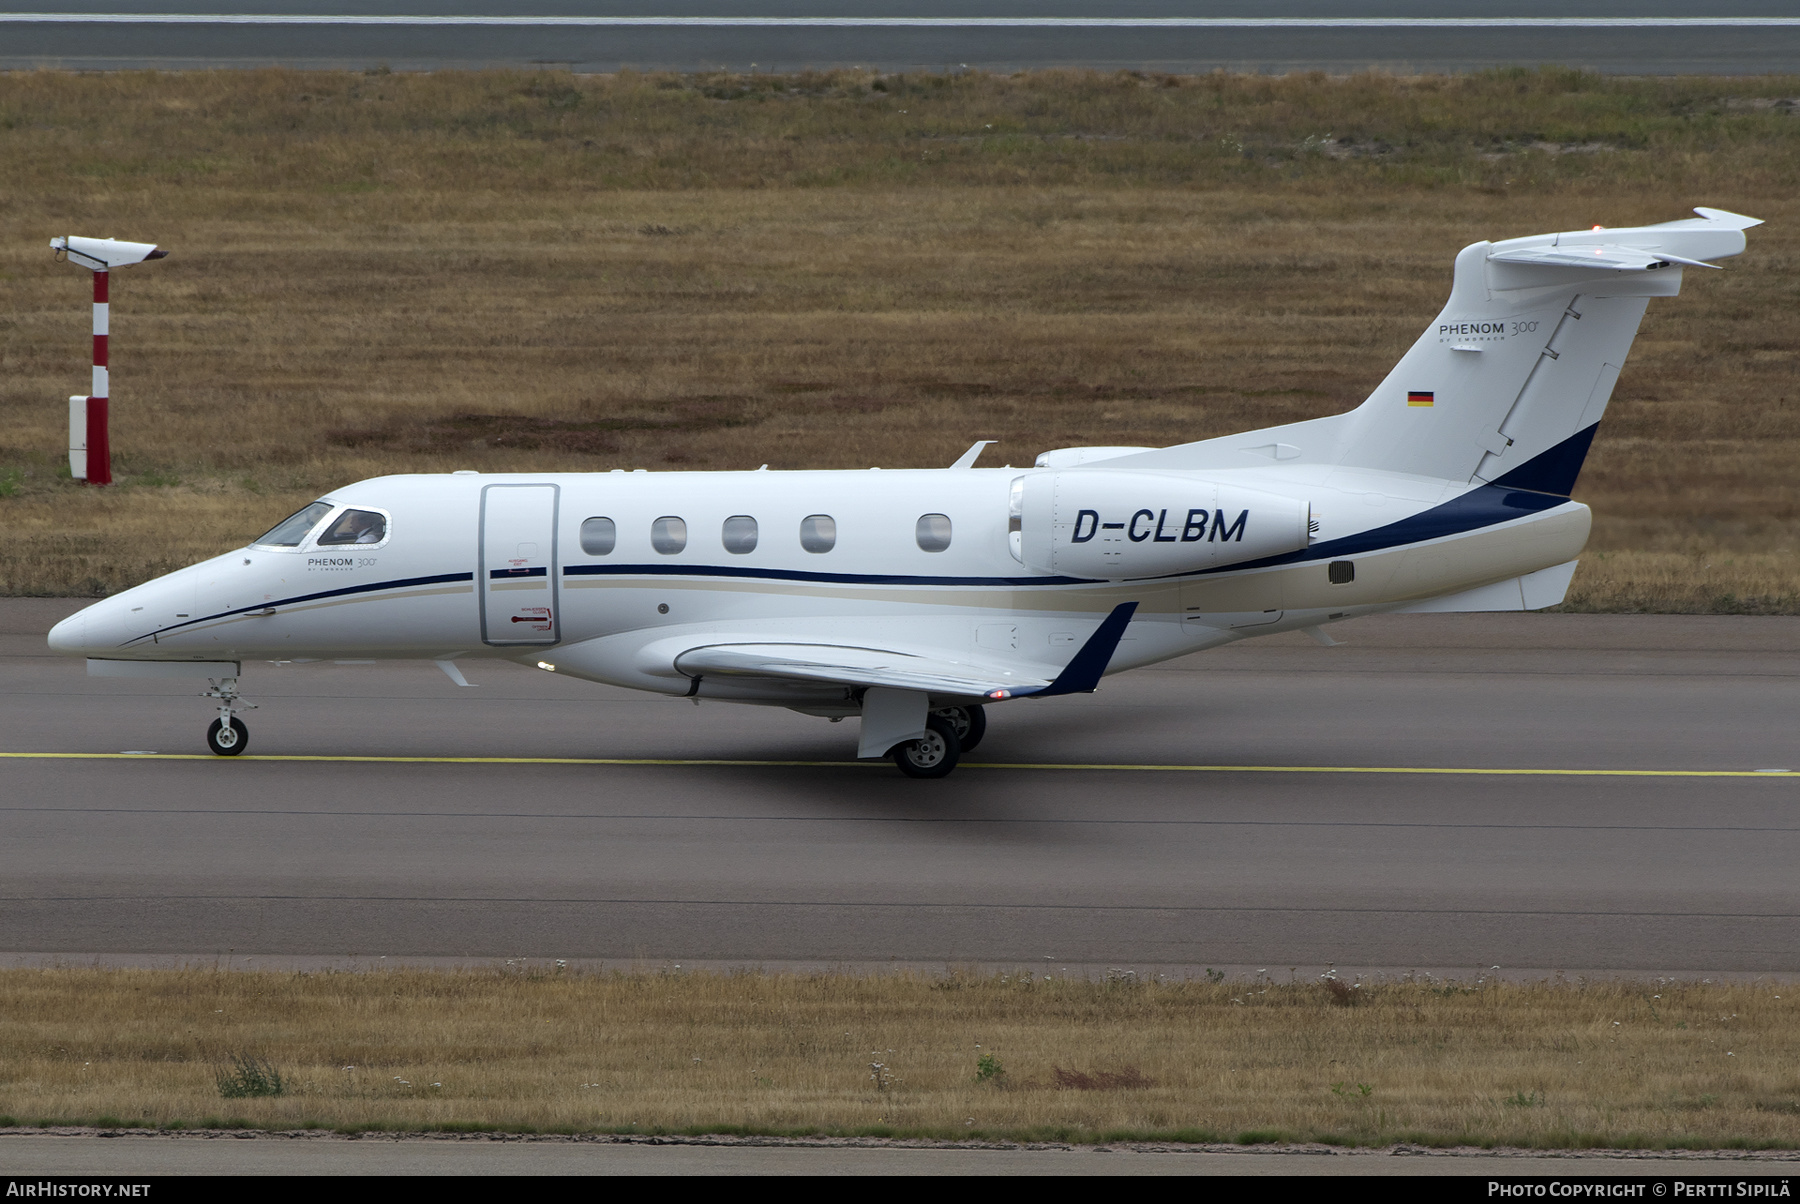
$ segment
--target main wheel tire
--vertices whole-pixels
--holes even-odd
[[[961,753],[965,754],[974,750],[983,738],[987,724],[984,708],[979,705],[946,707],[936,710],[933,714],[944,718],[954,726],[959,739]]]
[[[248,743],[248,734],[246,725],[240,720],[232,718],[228,730],[221,720],[214,720],[207,732],[207,741],[209,748],[216,756],[233,756],[241,754],[246,748]]]
[[[955,767],[960,756],[961,745],[953,724],[936,713],[928,715],[926,735],[922,738],[897,745],[890,753],[900,771],[912,778],[941,778],[948,775]]]

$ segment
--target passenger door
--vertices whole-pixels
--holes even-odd
[[[483,642],[495,646],[553,645],[560,640],[559,608],[560,588],[556,540],[560,488],[553,484],[495,484],[483,488],[480,518],[478,593],[480,599]]]

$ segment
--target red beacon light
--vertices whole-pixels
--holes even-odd
[[[109,273],[112,269],[166,257],[168,253],[151,244],[70,236],[54,238],[49,243],[59,260],[66,259],[93,272],[93,360],[91,394],[70,396],[70,465],[72,477],[96,486],[111,483],[108,423],[109,382],[108,377]]]

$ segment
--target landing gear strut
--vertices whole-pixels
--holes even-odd
[[[238,692],[236,677],[209,680],[209,689],[200,696],[219,700],[219,718],[213,721],[207,732],[207,741],[210,751],[219,756],[235,756],[247,749],[248,737],[247,726],[233,715],[234,710],[256,709],[256,704],[244,703]]]

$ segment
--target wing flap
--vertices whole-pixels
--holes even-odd
[[[984,666],[875,648],[788,643],[710,645],[691,649],[675,657],[675,669],[690,677],[719,676],[772,678],[972,696],[986,696],[1000,690],[1012,693],[1033,692],[1049,686],[1050,680]]]
[[[674,670],[696,680],[717,676],[807,681],[984,698],[997,701],[1007,698],[1089,692],[1095,690],[1139,604],[1134,601],[1116,605],[1071,659],[1053,677],[1037,676],[1027,671],[864,646],[769,642],[722,643],[687,649],[674,656]]]

